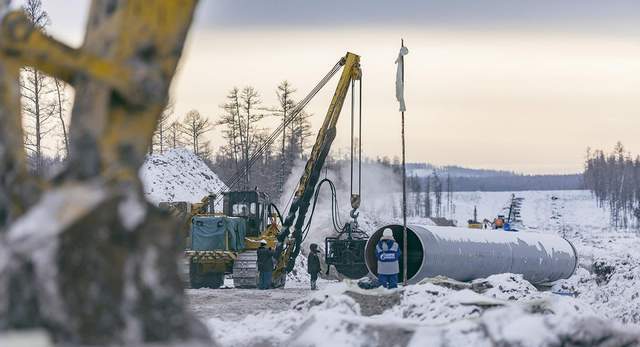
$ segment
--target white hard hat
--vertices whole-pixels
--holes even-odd
[[[261,241],[260,239],[260,244],[262,244],[266,245],[267,243],[267,241],[263,239]]]
[[[392,230],[389,228],[385,228],[383,231],[382,239],[394,239]]]

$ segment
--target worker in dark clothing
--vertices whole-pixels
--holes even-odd
[[[318,254],[319,253],[318,249],[318,245],[313,242],[310,246],[310,253],[308,257],[308,272],[311,277],[311,290],[317,290],[316,282],[318,278],[318,275],[321,270],[320,261]]]
[[[273,264],[273,259],[274,253],[271,248],[266,247],[267,243],[264,239],[260,241],[260,246],[257,251],[257,265],[259,273],[259,281],[258,288],[263,290],[270,289],[271,285],[272,278]]]

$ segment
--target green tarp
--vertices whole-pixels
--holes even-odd
[[[238,218],[222,216],[196,216],[192,218],[191,229],[191,249],[201,251],[226,250],[238,251],[244,249],[245,245],[244,241],[246,234],[246,221],[242,218]]]

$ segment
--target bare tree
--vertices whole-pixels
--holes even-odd
[[[426,179],[425,190],[424,209],[425,213],[424,216],[428,218],[430,218],[432,214],[431,195],[431,179],[429,175]]]
[[[204,134],[213,129],[213,126],[208,119],[204,117],[196,110],[190,110],[184,118],[182,129],[184,134],[193,150],[196,155],[204,155],[208,153],[208,142],[204,141],[202,137]]]
[[[293,120],[291,128],[292,138],[291,144],[292,148],[295,148],[295,153],[300,159],[304,158],[304,152],[309,146],[308,142],[309,138],[313,135],[311,128],[311,123],[309,119],[314,115],[301,110],[298,116]]]
[[[612,226],[626,228],[630,226],[630,222],[635,220],[636,227],[640,227],[640,157],[632,158],[631,154],[626,151],[622,143],[618,142],[611,153],[607,155],[603,150],[589,151],[586,158],[584,177],[585,186],[592,191],[601,207],[608,206]]]
[[[67,101],[65,90],[65,86],[58,78],[53,78],[54,82],[56,91],[57,101],[57,106],[58,116],[60,123],[62,134],[62,138],[64,146],[65,152],[65,157],[68,157],[69,153],[69,148],[68,129],[64,118],[64,114],[66,109],[65,105]]]
[[[287,127],[285,125],[289,117],[291,117],[291,110],[295,105],[292,95],[296,90],[292,88],[291,84],[286,79],[279,84],[276,91],[279,103],[277,111],[277,115],[282,116],[282,122],[283,126],[282,131],[282,144],[280,156],[281,162],[281,169],[279,173],[279,182],[280,190],[284,188],[285,179],[288,173],[286,168],[291,165],[287,165],[287,154],[286,147],[287,139],[286,134]]]
[[[442,183],[439,178],[436,172],[433,173],[433,177],[435,200],[435,209],[436,217],[441,217],[442,215]]]
[[[158,120],[157,127],[152,139],[152,144],[150,150],[150,154],[154,154],[154,150],[160,152],[158,153],[163,154],[166,148],[167,136],[168,128],[170,125],[170,119],[174,112],[174,103],[171,99],[160,116]]]
[[[36,69],[30,67],[26,67],[22,69],[20,81],[21,85],[23,112],[25,120],[25,145],[30,155],[35,160],[35,171],[37,175],[42,174],[43,142],[44,137],[54,129],[50,122],[56,110],[56,103],[51,100],[50,95],[54,91],[51,87],[51,79]],[[39,30],[44,30],[50,22],[47,12],[43,9],[41,0],[27,0],[22,8],[32,25]]]
[[[228,102],[220,106],[224,111],[220,118],[215,124],[223,126],[222,133],[223,138],[227,141],[227,145],[220,150],[232,158],[236,173],[239,169],[240,156],[244,162],[244,152],[243,148],[244,138],[242,128],[242,124],[240,120],[240,106],[239,89],[235,87],[229,91],[227,98]]]
[[[257,126],[257,123],[264,118],[264,114],[258,112],[258,107],[262,102],[258,92],[252,86],[248,86],[243,88],[240,94],[240,104],[239,115],[241,120],[240,123],[241,124],[240,129],[243,129],[244,135],[244,141],[243,145],[244,153],[243,157],[245,166],[245,189],[248,189],[251,174],[250,169],[250,153],[257,148],[259,142],[257,141],[260,130]]]
[[[183,128],[182,124],[179,121],[175,120],[168,124],[166,131],[166,142],[165,146],[170,149],[175,149],[183,146],[183,132],[182,128]]]
[[[452,220],[454,212],[453,193],[453,186],[450,174],[448,172],[446,182],[446,189],[447,197],[446,195],[447,203],[447,213]]]

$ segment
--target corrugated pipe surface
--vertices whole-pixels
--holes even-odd
[[[511,273],[522,274],[525,279],[534,284],[546,283],[570,277],[577,267],[578,256],[573,244],[558,235],[528,232],[509,232],[501,230],[482,230],[465,228],[410,225],[407,227],[408,239],[408,277],[410,283],[415,283],[427,277],[444,276],[461,281],[468,281],[501,273]],[[372,274],[377,275],[377,259],[375,253],[375,248],[384,228],[392,228],[395,239],[402,248],[402,225],[392,224],[378,229],[370,238],[366,246],[366,264]],[[402,260],[400,266],[400,278],[402,275]]]

